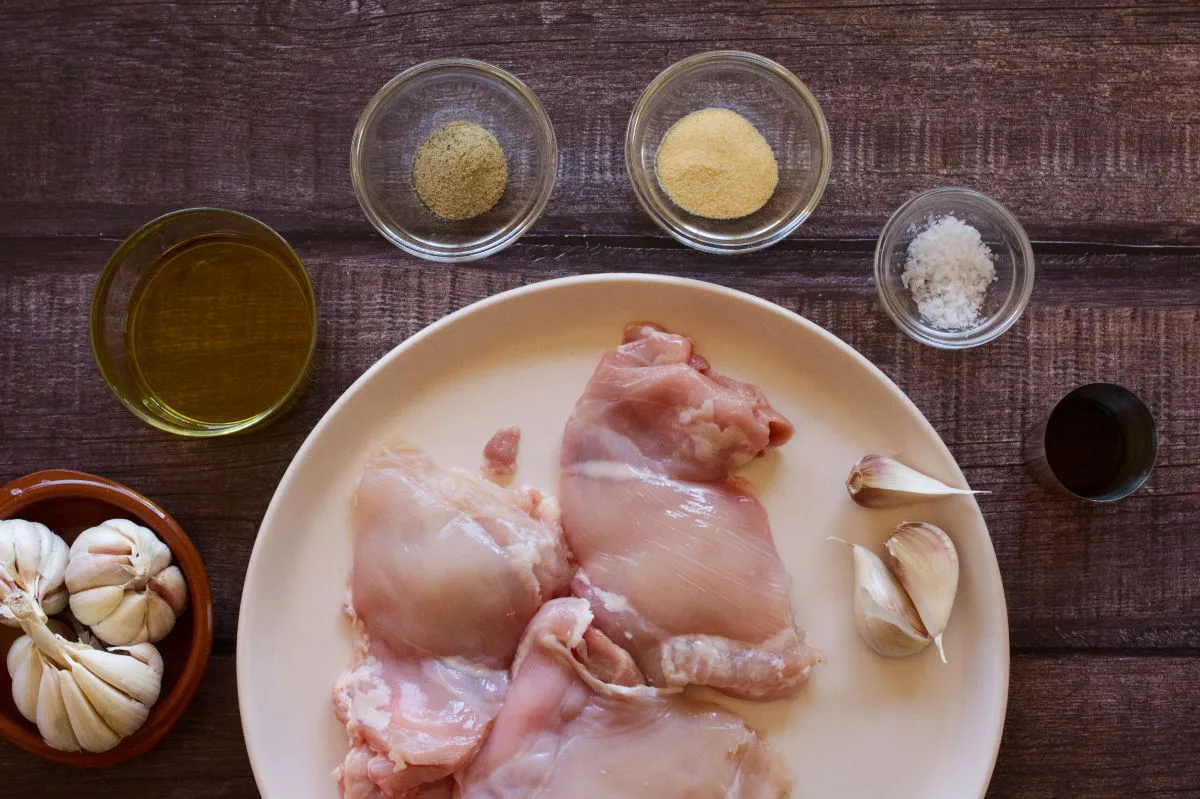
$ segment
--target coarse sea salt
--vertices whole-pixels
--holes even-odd
[[[992,253],[976,228],[951,215],[944,215],[931,220],[910,242],[901,281],[911,295],[922,317],[935,328],[948,331],[963,330],[978,322],[987,288],[997,277]]]

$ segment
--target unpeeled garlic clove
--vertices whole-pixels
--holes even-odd
[[[86,624],[86,619],[91,619],[94,623],[102,620],[115,611],[125,597],[125,590],[123,585],[104,585],[73,593],[69,596],[72,612],[81,623]]]
[[[929,645],[930,639],[912,602],[879,557],[866,548],[835,538],[831,538],[853,548],[855,570],[855,596],[854,609],[857,628],[864,641],[879,654],[891,657],[900,657],[917,653]]]
[[[72,727],[66,708],[61,687],[60,672],[52,668],[46,668],[43,672],[39,693],[35,722],[43,738],[51,747],[66,751],[79,751],[81,747]]]
[[[72,664],[71,675],[81,692],[106,727],[120,739],[139,729],[148,717],[149,709],[147,705],[112,686],[102,679],[88,667],[77,662]]]
[[[140,644],[133,647],[115,647],[110,651],[94,649],[76,652],[80,662],[108,684],[149,707],[157,701],[161,687],[161,678],[163,671],[163,662],[157,649],[151,644]],[[130,668],[129,657],[150,668]]]
[[[855,464],[846,482],[847,490],[854,501],[863,506],[873,508],[888,508],[951,495],[986,493],[967,489],[959,489],[951,487],[895,460],[881,455],[866,455]]]
[[[149,640],[149,631],[146,623],[147,609],[147,598],[145,592],[137,591],[124,591],[121,601],[113,611],[98,620],[90,621],[92,631],[103,641],[118,644],[127,644],[132,642]],[[81,613],[82,609],[73,606],[72,610],[84,621],[90,620]]]
[[[959,559],[954,543],[945,532],[932,524],[905,522],[898,526],[895,532],[884,544],[890,566],[914,605],[924,626],[936,645],[943,662],[947,662],[942,640],[955,600],[959,578]]]
[[[72,673],[68,671],[61,671],[58,676],[62,698],[72,731],[83,749],[90,752],[105,752],[115,747],[120,742],[120,737],[115,731],[108,727],[101,716],[90,703],[77,683]]]
[[[187,606],[188,600],[187,586],[181,570],[176,566],[172,565],[162,570],[148,582],[149,588],[178,615],[183,613]]]
[[[12,679],[12,692],[15,703],[20,713],[28,720],[36,723],[37,718],[38,696],[43,673],[42,661],[34,649],[32,639],[27,636],[21,636],[10,648],[7,657],[7,667]]]

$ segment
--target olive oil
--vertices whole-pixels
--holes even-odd
[[[315,311],[303,266],[290,251],[239,233],[220,233],[188,239],[161,254],[145,271],[130,297],[124,338],[127,362],[142,403],[188,428],[207,429],[226,427],[253,420],[279,406],[305,377],[315,335]]]

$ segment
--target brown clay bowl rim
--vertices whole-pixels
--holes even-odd
[[[66,764],[89,767],[104,767],[131,760],[153,748],[178,722],[195,694],[207,665],[213,641],[213,605],[210,584],[200,556],[186,534],[174,519],[150,500],[115,481],[81,472],[58,469],[41,471],[19,478],[0,488],[0,519],[12,518],[25,508],[48,499],[63,498],[89,498],[103,501],[121,509],[155,532],[169,547],[187,582],[193,622],[192,637],[183,670],[171,691],[154,705],[144,726],[113,749],[105,753],[67,752],[51,748],[24,718],[19,723],[0,716],[0,735],[23,749],[47,759]]]

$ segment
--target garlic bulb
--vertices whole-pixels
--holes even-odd
[[[885,548],[891,568],[912,601],[924,626],[936,645],[943,662],[947,662],[942,641],[956,595],[959,578],[959,559],[953,542],[945,532],[931,524],[905,522],[898,526],[894,535],[885,542]]]
[[[72,545],[65,576],[70,593],[70,607],[75,616],[106,643],[122,645],[160,640],[169,633],[187,604],[187,587],[179,567],[171,565],[171,551],[149,530],[125,519],[114,519],[82,532]]]
[[[12,591],[25,591],[50,615],[63,611],[67,603],[67,589],[63,583],[68,560],[68,549],[64,541],[43,524],[16,519],[0,521],[0,601]],[[17,620],[0,607],[0,622],[12,626],[18,626]]]
[[[879,654],[891,657],[900,657],[913,654],[928,646],[930,639],[913,603],[877,555],[865,548],[836,538],[831,538],[853,548],[855,570],[855,596],[854,609],[857,627],[863,640]]]
[[[893,459],[878,455],[866,455],[855,464],[846,483],[849,494],[855,502],[866,507],[877,508],[893,507],[949,495],[987,493],[965,489],[953,488]]]
[[[15,704],[24,717],[37,725],[40,733],[49,745],[60,750],[106,752],[142,726],[161,690],[163,662],[155,646],[147,643],[107,651],[70,641],[50,630],[45,615],[29,595],[13,591],[2,601],[5,609],[27,633],[13,644],[6,656]]]

